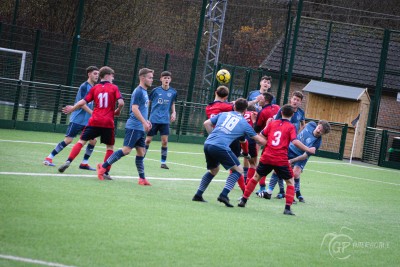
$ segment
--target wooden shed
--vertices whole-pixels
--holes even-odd
[[[361,158],[362,154],[367,122],[370,103],[370,99],[366,88],[361,88],[311,80],[302,91],[308,92],[305,118],[322,119],[333,122],[346,123],[348,124],[348,129],[344,154],[345,159],[350,157],[355,133],[357,135],[353,153],[353,158]],[[359,118],[357,128],[351,122],[355,122],[357,117]]]

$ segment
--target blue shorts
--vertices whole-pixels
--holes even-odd
[[[68,137],[75,138],[85,127],[85,125],[75,124],[77,123],[70,122],[67,129],[65,136]]]
[[[226,170],[227,170],[233,167],[234,166],[239,166],[240,162],[234,153],[230,150],[225,149],[212,145],[205,144],[204,147],[204,151],[206,159],[207,164],[207,168],[208,170],[213,169],[219,166],[220,163]]]
[[[169,124],[163,124],[155,123],[153,124],[152,122],[152,127],[148,133],[147,134],[148,136],[152,136],[156,135],[159,130],[160,134],[161,135],[169,135]]]
[[[80,139],[86,141],[91,140],[95,138],[100,136],[101,138],[101,143],[103,143],[107,145],[114,145],[115,143],[115,139],[114,128],[107,128],[91,126],[86,126],[83,130]]]
[[[277,166],[266,164],[259,162],[256,171],[261,177],[266,176],[273,170],[275,171],[279,178],[287,180],[293,178],[294,176],[291,166],[289,164],[286,166]]]
[[[131,148],[140,147],[145,147],[145,132],[140,130],[129,129],[125,129],[125,134],[123,146],[126,146]]]

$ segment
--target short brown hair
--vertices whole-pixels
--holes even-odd
[[[330,132],[331,128],[331,127],[328,121],[324,120],[321,120],[317,123],[320,124],[321,124],[323,129],[324,134],[328,134]]]
[[[90,66],[86,68],[86,73],[88,74],[94,71],[98,71],[99,70],[98,67],[94,66]]]
[[[294,113],[294,109],[290,104],[286,104],[281,108],[282,116],[288,117],[292,117]]]
[[[264,80],[268,80],[272,82],[272,77],[270,76],[262,76],[261,80],[260,81]]]
[[[268,93],[264,93],[262,94],[265,100],[270,104],[272,103],[273,98],[274,98],[272,94],[267,92]]]
[[[235,111],[240,112],[244,112],[247,108],[248,104],[247,100],[243,98],[240,98],[235,101]]]
[[[167,71],[163,71],[162,73],[161,71],[161,77],[169,76],[170,78],[172,76],[171,72]]]
[[[149,73],[154,73],[154,70],[147,68],[143,68],[139,70],[139,76],[144,76],[148,74]]]
[[[300,91],[294,91],[292,95],[293,96],[295,96],[301,99],[302,101],[304,96]]]
[[[100,79],[104,78],[107,75],[111,74],[115,74],[114,70],[111,68],[107,66],[102,66],[104,67],[100,68],[99,73]]]
[[[216,94],[220,97],[223,98],[229,95],[229,89],[228,87],[221,85],[223,86],[219,86],[216,90]]]

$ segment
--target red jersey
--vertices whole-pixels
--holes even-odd
[[[253,127],[253,120],[252,122],[251,117],[252,113],[257,113],[254,111],[247,111],[244,113],[244,117],[251,127]]]
[[[214,116],[220,114],[218,113],[233,111],[233,104],[228,102],[215,101],[207,105],[206,110],[206,115],[208,119]]]
[[[257,119],[255,124],[256,126],[256,132],[260,131],[261,129],[265,128],[268,119],[272,118],[277,114],[280,109],[280,106],[275,104],[266,105],[264,108],[263,106],[262,110],[258,113]]]
[[[95,106],[91,117],[88,122],[88,126],[91,126],[107,128],[114,128],[114,113],[117,101],[117,100],[122,98],[119,90],[117,86],[109,82],[102,82],[92,87],[87,96],[84,98],[87,103],[94,101]]]
[[[261,156],[260,163],[276,166],[288,166],[288,147],[291,141],[296,140],[296,129],[294,125],[290,123],[290,121],[283,119],[279,119],[271,122],[266,128],[261,131],[261,134],[267,137],[267,143],[263,152]]]

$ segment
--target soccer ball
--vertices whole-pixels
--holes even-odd
[[[222,69],[218,71],[216,75],[216,79],[219,83],[224,84],[228,83],[231,77],[231,76],[228,70],[224,69]]]

